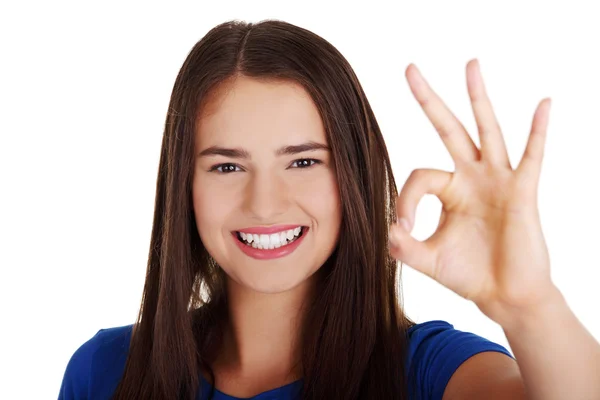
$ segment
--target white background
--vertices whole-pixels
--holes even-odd
[[[599,111],[600,63],[598,55],[600,28],[592,1],[549,2],[403,1],[393,3],[303,2],[163,2],[159,4],[124,2],[36,2],[2,3],[0,7],[0,308],[0,399],[56,399],[66,364],[74,351],[101,328],[131,324],[136,318],[143,287],[153,211],[158,160],[166,111],[176,74],[191,48],[211,27],[232,18],[255,22],[273,17],[307,28],[327,39],[345,55],[359,77],[386,138],[399,187],[413,168],[427,167],[452,170],[453,164],[441,140],[412,96],[404,76],[404,69],[413,61],[478,141],[466,88],[465,67],[469,59],[478,57],[486,84],[505,135],[513,165],[520,161],[536,105],[546,95],[553,99],[548,138],[540,188],[540,212],[551,257],[553,279],[578,317],[596,338],[600,338],[598,253],[600,145]],[[407,313],[418,322],[439,318],[507,346],[502,329],[471,304],[405,266],[403,287]],[[438,199],[426,197],[419,207],[414,235],[422,240],[433,232],[441,209]]]

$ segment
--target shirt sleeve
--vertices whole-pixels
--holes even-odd
[[[419,395],[414,398],[434,400],[441,400],[446,387],[451,377],[461,364],[471,357],[481,352],[492,351],[503,353],[514,359],[510,352],[505,347],[472,333],[456,330],[450,323],[443,321],[430,321],[416,326],[409,331],[409,388]]]
[[[92,362],[93,358],[98,346],[97,342],[95,339],[102,330],[99,330],[97,334],[79,347],[71,357],[67,365],[63,378],[58,398],[58,400],[84,400],[89,398],[89,392]]]

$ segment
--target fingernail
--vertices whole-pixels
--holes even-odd
[[[395,248],[399,247],[398,246],[398,235],[395,227],[392,225],[389,231],[388,238],[390,246],[390,247]]]
[[[406,232],[410,232],[410,226],[408,220],[405,218],[400,218],[398,221],[398,223]]]

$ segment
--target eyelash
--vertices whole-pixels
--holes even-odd
[[[223,163],[221,164],[217,164],[213,166],[209,169],[209,172],[216,172],[220,174],[228,174],[234,172],[240,172],[238,171],[231,171],[225,172],[218,169],[221,168],[225,166],[231,166],[240,167],[236,164],[232,163]],[[313,163],[311,164],[306,166],[300,167],[293,167],[296,168],[303,169],[307,169],[319,164],[322,164],[322,161],[316,159],[308,158],[303,158],[292,161],[292,164],[297,163],[303,161],[308,161]]]

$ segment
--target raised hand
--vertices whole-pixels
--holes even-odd
[[[501,323],[516,312],[525,312],[538,306],[557,290],[550,278],[550,265],[548,252],[541,227],[537,205],[537,193],[549,116],[550,99],[542,99],[535,112],[526,149],[517,169],[511,167],[503,137],[485,89],[477,59],[467,63],[466,73],[468,90],[478,128],[481,148],[477,148],[464,127],[431,88],[414,65],[407,67],[406,76],[413,94],[436,129],[455,162],[455,172],[426,169],[415,170],[404,185],[397,199],[398,223],[390,228],[391,255],[432,278],[464,298],[472,300],[489,318]],[[410,236],[418,203],[425,194],[435,194],[442,203],[442,212],[438,228],[432,236],[421,242]]]

